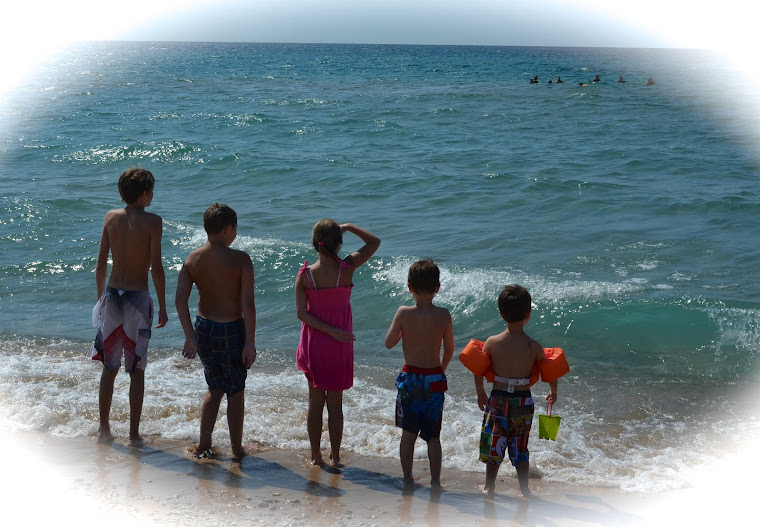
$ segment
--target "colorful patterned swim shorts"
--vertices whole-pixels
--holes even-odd
[[[529,460],[528,442],[534,411],[534,403],[530,390],[509,393],[505,390],[493,390],[484,413],[480,444],[480,461],[489,464],[500,464],[507,455],[514,466],[519,462]]]

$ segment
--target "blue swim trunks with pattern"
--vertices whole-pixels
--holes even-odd
[[[405,365],[402,371],[398,375],[396,381],[398,392],[396,403],[396,425],[406,431],[413,433],[426,441],[440,436],[444,399],[444,393],[447,389],[447,382],[446,377],[441,368],[418,368]]]

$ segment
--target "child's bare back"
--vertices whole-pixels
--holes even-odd
[[[108,284],[112,287],[127,290],[148,290],[148,274],[152,264],[160,265],[160,246],[162,230],[162,220],[158,215],[147,212],[142,208],[128,206],[124,208],[110,211],[105,216],[100,250],[107,259],[108,249],[112,255],[112,266]],[[158,261],[152,260],[151,255],[158,256]]]
[[[432,294],[429,302],[419,302],[421,295],[415,295],[416,304],[412,306],[403,306],[398,309],[388,333],[386,340],[386,346],[393,347],[401,338],[405,365],[421,368],[432,368],[441,366],[445,369],[453,353],[453,330],[451,316],[447,309],[432,304]],[[441,359],[441,347],[444,343],[444,364]]]
[[[535,362],[543,360],[545,356],[542,346],[528,335],[520,328],[513,327],[497,335],[492,336],[487,339],[484,346],[484,352],[491,357],[493,371],[496,376],[515,379],[524,379],[530,377]],[[494,380],[494,389],[504,388],[507,384]],[[518,384],[515,388],[523,387]]]
[[[198,314],[205,318],[219,322],[231,322],[242,317],[241,302],[241,283],[243,279],[243,271],[252,265],[250,258],[246,253],[220,244],[207,243],[187,256],[184,267],[199,291]]]

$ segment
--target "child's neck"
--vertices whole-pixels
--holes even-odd
[[[424,294],[414,293],[413,296],[415,303],[416,307],[422,309],[429,309],[433,307],[434,294]]]
[[[525,323],[526,322],[522,321],[521,322],[513,323],[507,323],[507,329],[509,333],[514,334],[523,334],[524,332],[524,327]]]
[[[212,235],[208,235],[208,241],[209,245],[215,246],[219,246],[228,247],[229,245],[223,233],[219,233]]]

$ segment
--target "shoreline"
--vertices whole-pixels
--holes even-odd
[[[231,459],[229,449],[221,446],[215,459],[196,459],[189,454],[190,441],[175,441],[149,435],[143,448],[128,448],[120,437],[110,445],[98,445],[94,437],[60,438],[37,432],[0,432],[0,444],[10,461],[3,477],[2,489],[11,517],[58,520],[69,517],[84,525],[100,525],[105,519],[118,525],[139,522],[150,525],[225,525],[240,521],[280,526],[301,524],[351,526],[419,525],[641,525],[652,522],[647,511],[653,504],[665,504],[687,498],[692,493],[688,488],[655,495],[628,493],[616,488],[579,487],[531,478],[532,500],[521,498],[512,471],[499,476],[495,498],[486,498],[480,490],[485,474],[443,468],[443,493],[431,492],[427,459],[415,460],[416,489],[410,494],[403,494],[399,460],[370,457],[346,451],[344,468],[309,467],[308,454],[266,447],[238,462]],[[45,496],[44,506],[39,501],[39,496]]]

